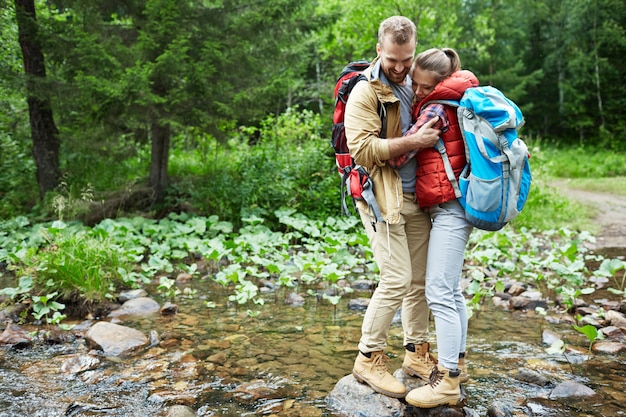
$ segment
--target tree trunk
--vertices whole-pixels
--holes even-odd
[[[58,186],[61,175],[59,159],[60,142],[57,129],[54,122],[50,101],[41,85],[46,76],[44,58],[38,36],[38,30],[34,0],[15,0],[17,22],[19,34],[19,41],[22,52],[26,79],[26,90],[33,147],[33,155],[36,167],[36,176],[39,189],[40,199],[44,197],[46,192],[54,190]]]
[[[593,33],[594,53],[595,78],[596,84],[596,90],[598,110],[600,121],[600,128],[603,129],[605,128],[605,119],[603,111],[602,98],[600,84],[600,79],[599,58],[598,53],[599,47],[597,39],[597,0],[594,4],[594,29]]]
[[[152,121],[151,132],[151,141],[152,145],[151,150],[150,180],[150,184],[154,192],[156,201],[161,201],[163,194],[168,182],[168,159],[169,155],[170,129],[169,124],[161,124],[160,120],[156,119]]]

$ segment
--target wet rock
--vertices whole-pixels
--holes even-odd
[[[577,308],[576,312],[581,315],[585,316],[590,315],[597,315],[597,308],[592,307],[590,306],[586,306],[588,307],[583,307]]]
[[[160,387],[151,393],[149,400],[150,402],[161,403],[169,405],[174,405],[190,407],[194,404],[196,400],[194,395],[190,393],[182,392],[178,390],[170,389],[164,387]]]
[[[510,306],[509,302],[510,296],[506,294],[501,294],[501,296],[495,296],[492,298],[492,302],[496,307],[501,308],[505,310],[509,310]]]
[[[191,274],[184,272],[177,275],[176,280],[177,283],[188,283],[192,281],[193,280],[193,276]]]
[[[149,294],[143,289],[132,289],[134,290],[123,291],[119,294],[118,298],[118,302],[123,303],[132,299],[134,299],[142,297],[145,297]]]
[[[107,317],[136,316],[143,316],[152,314],[158,312],[160,308],[159,304],[154,300],[150,298],[146,297],[141,297],[132,299],[125,302],[120,308],[113,311]]]
[[[611,310],[619,311],[620,306],[620,302],[605,299],[601,299],[599,300],[594,300],[594,302],[602,307],[602,309],[606,311]]]
[[[626,329],[626,318],[624,314],[620,312],[614,310],[610,310],[605,313],[605,317],[607,322],[607,325],[611,325],[619,328]]]
[[[261,291],[264,292],[271,292],[275,290],[276,286],[273,281],[266,279],[261,279],[258,285]]]
[[[75,402],[68,406],[63,415],[66,417],[80,416],[87,415],[91,415],[107,413],[110,409],[106,407],[102,407],[95,404],[91,404]]]
[[[596,317],[592,315],[585,315],[587,316],[582,316],[579,321],[579,325],[582,326],[587,325],[587,324],[597,328],[603,327],[602,326]]]
[[[559,384],[551,391],[549,395],[549,399],[553,400],[562,399],[570,399],[578,397],[590,398],[597,397],[597,393],[590,388],[582,384],[572,381],[566,381]]]
[[[155,330],[151,330],[149,336],[150,346],[155,346],[159,344],[160,343],[160,339],[157,331]]]
[[[21,303],[18,303],[11,305],[4,309],[0,310],[0,322],[5,322],[9,321],[14,322],[19,322],[21,315],[21,313],[28,309],[28,305]]]
[[[499,402],[496,402],[489,406],[487,412],[487,417],[512,417],[512,408],[510,405]]]
[[[402,417],[406,408],[405,404],[399,400],[374,392],[368,385],[359,383],[352,375],[347,375],[341,379],[327,397],[327,405],[331,410],[347,417],[365,417],[369,416],[386,417]]]
[[[228,358],[224,352],[219,352],[214,355],[212,355],[207,358],[206,357],[207,362],[213,363],[219,365],[224,365],[228,359]]]
[[[287,294],[284,301],[286,305],[295,306],[300,306],[304,305],[305,299],[300,295],[296,293],[290,292],[291,293]]]
[[[268,415],[271,417],[323,417],[323,412],[318,407],[302,404],[294,400],[279,401],[281,402],[270,403],[258,409],[259,415]]]
[[[232,393],[235,400],[244,404],[252,404],[259,400],[274,400],[286,398],[294,398],[300,395],[294,388],[289,386],[287,380],[283,378],[274,378],[269,380],[261,379],[252,380],[248,382],[245,382],[235,388]]]
[[[524,293],[526,290],[524,286],[517,284],[513,284],[505,291],[509,294],[513,296],[518,296]]]
[[[72,342],[77,336],[73,333],[67,331],[55,326],[51,328],[39,330],[38,337],[43,340],[48,344],[53,345],[58,345]]]
[[[181,405],[175,405],[171,407],[170,407],[167,412],[166,417],[194,417],[197,415],[196,414],[193,409],[187,406]]]
[[[547,303],[545,300],[537,299],[532,299],[526,296],[528,292],[518,296],[514,296],[509,300],[509,304],[510,308],[517,310],[534,310],[538,307],[542,308],[547,309]]]
[[[407,392],[413,389],[421,387],[427,383],[420,378],[411,376],[405,372],[400,368],[396,370],[392,375],[405,386],[407,390]]]
[[[466,414],[465,409],[461,408],[445,406],[441,406],[429,409],[422,409],[418,408],[408,405],[404,415],[404,417],[465,417],[472,414]]]
[[[520,294],[521,297],[526,298],[533,301],[540,301],[544,299],[544,295],[540,291],[536,290],[529,290]]]
[[[353,282],[351,285],[352,288],[357,291],[369,291],[373,289],[374,285],[374,281],[370,280],[368,280],[361,279]]]
[[[85,320],[81,322],[72,327],[71,332],[76,335],[82,337],[87,330],[94,324],[94,320]]]
[[[539,373],[535,371],[523,368],[519,368],[517,373],[515,377],[517,380],[531,384],[544,387],[550,384],[550,381],[545,377]]]
[[[348,307],[350,310],[359,311],[364,311],[366,310],[368,305],[369,305],[370,299],[368,298],[356,298],[354,299],[350,299],[348,303]]]
[[[141,332],[135,329],[107,322],[98,322],[91,327],[84,336],[90,348],[101,350],[108,356],[126,356],[131,354],[140,348],[147,346],[149,342],[148,338]]]
[[[18,325],[10,321],[6,323],[6,328],[0,336],[0,345],[11,345],[15,349],[22,349],[27,347],[32,344],[32,338],[27,331],[23,329]]]
[[[160,310],[160,314],[163,315],[174,315],[178,313],[178,305],[172,303],[168,301],[163,306]]]
[[[561,336],[557,333],[551,330],[545,329],[542,333],[542,340],[543,344],[550,346],[555,342],[559,340],[561,340]]]
[[[626,335],[622,330],[615,326],[608,326],[603,328],[602,327],[601,331],[605,337],[606,338],[614,341],[618,341],[620,342],[625,340],[626,339]]]
[[[592,350],[598,353],[617,354],[625,350],[626,350],[626,345],[625,343],[610,341],[598,341],[593,344]]]
[[[73,375],[97,368],[101,362],[97,356],[85,354],[79,355],[72,355],[63,362],[61,366],[61,372],[65,374],[71,374]]]

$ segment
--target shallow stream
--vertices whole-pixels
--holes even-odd
[[[82,338],[55,345],[36,345],[23,350],[0,349],[0,417],[117,416],[149,417],[164,416],[168,405],[184,404],[193,408],[199,416],[219,416],[223,417],[268,415],[290,409],[299,410],[290,415],[311,416],[333,416],[324,399],[340,378],[350,373],[355,356],[363,312],[349,310],[346,296],[335,307],[324,301],[308,303],[301,307],[286,306],[283,301],[284,293],[268,294],[266,305],[237,308],[223,304],[227,296],[212,283],[193,284],[196,291],[194,298],[178,298],[179,314],[172,316],[153,316],[120,323],[141,330],[147,335],[156,331],[160,342],[130,358],[100,358],[100,364],[93,369],[74,375],[60,371],[68,358],[88,352]],[[495,403],[523,406],[534,416],[625,416],[626,354],[594,354],[587,360],[587,340],[566,324],[551,324],[533,312],[513,312],[486,305],[483,310],[470,321],[468,360],[471,379],[466,386],[470,407],[481,416],[486,416],[488,407]],[[546,399],[549,391],[514,379],[519,368],[533,369],[556,383],[566,380],[580,382],[596,391],[602,400],[563,404]],[[547,328],[557,333],[575,350],[565,356],[546,353],[541,334]],[[389,340],[392,371],[401,365],[403,352],[400,323],[395,323]],[[368,297],[367,293],[353,293],[350,297]],[[215,307],[207,308],[206,301],[216,302]]]

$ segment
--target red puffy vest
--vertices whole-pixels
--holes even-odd
[[[452,200],[456,198],[451,184],[446,174],[444,165],[441,155],[437,149],[433,147],[420,150],[416,156],[418,164],[416,184],[416,196],[420,207],[426,208]],[[414,119],[423,105],[432,100],[459,100],[467,88],[478,86],[479,82],[474,74],[466,70],[462,70],[454,73],[436,86],[432,93],[414,106]],[[441,135],[452,167],[457,180],[466,163],[465,148],[456,113],[456,108],[449,106],[445,106],[445,115],[449,122],[449,128]]]

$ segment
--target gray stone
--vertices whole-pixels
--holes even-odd
[[[567,381],[559,384],[552,390],[549,396],[550,400],[561,399],[566,399],[578,397],[593,397],[597,395],[595,391],[588,387],[582,384],[572,381]]]
[[[118,302],[123,303],[132,299],[140,298],[141,297],[145,297],[149,294],[143,289],[134,289],[132,290],[122,291],[118,297]]]
[[[368,417],[372,416],[383,417],[402,417],[407,406],[399,400],[374,392],[368,385],[359,383],[352,375],[347,375],[341,379],[327,397],[327,404],[330,409],[346,417]]]
[[[523,368],[519,368],[517,374],[515,377],[517,380],[531,384],[544,387],[550,384],[550,381],[545,377],[539,373],[535,371]]]
[[[196,413],[189,407],[181,405],[175,405],[171,407],[170,407],[167,412],[166,417],[195,417]]]
[[[611,310],[610,310],[605,313],[605,318],[610,325],[623,329],[626,329],[626,318],[624,314],[617,311]]]
[[[159,304],[154,300],[150,298],[146,297],[141,297],[133,299],[127,301],[118,309],[111,312],[107,317],[135,316],[144,316],[152,314],[158,312],[160,308]]]
[[[97,356],[93,355],[85,354],[80,354],[78,355],[71,355],[65,360],[61,366],[61,372],[65,374],[72,374],[72,375],[80,373],[97,368],[100,364],[100,360]]]
[[[90,348],[101,350],[108,356],[127,356],[133,353],[137,350],[148,345],[150,340],[141,332],[135,329],[107,322],[98,322],[91,327],[84,336]]]

